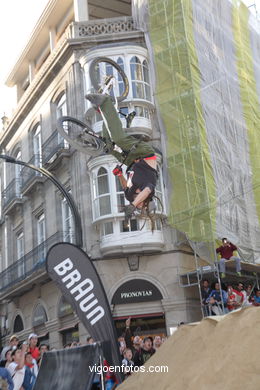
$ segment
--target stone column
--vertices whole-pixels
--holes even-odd
[[[74,6],[75,22],[81,22],[89,20],[88,4],[88,0],[74,0]]]

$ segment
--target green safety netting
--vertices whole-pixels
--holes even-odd
[[[169,219],[172,226],[185,233],[191,241],[211,244],[221,237],[227,237],[240,248],[242,259],[252,261],[260,261],[260,66],[260,25],[241,1],[224,0],[220,1],[206,0],[133,0],[133,15],[136,26],[144,31],[154,71],[152,75],[155,91],[156,104],[159,109],[166,138],[167,171],[169,178],[167,186],[170,206]]]

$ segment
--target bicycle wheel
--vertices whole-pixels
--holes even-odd
[[[57,129],[61,136],[71,145],[76,149],[81,151],[89,155],[95,156],[99,155],[103,152],[106,145],[103,139],[92,131],[90,127],[83,122],[75,118],[68,116],[63,116],[58,118],[57,125]]]
[[[97,57],[91,62],[89,70],[90,79],[93,86],[96,91],[100,93],[109,93],[116,98],[118,102],[123,101],[127,96],[129,92],[129,84],[128,79],[124,71],[118,63],[107,57]],[[114,79],[114,87],[112,84],[111,79]],[[114,88],[109,88],[112,86]],[[108,90],[108,92],[105,91]]]

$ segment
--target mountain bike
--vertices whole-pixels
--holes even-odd
[[[121,66],[111,59],[106,57],[97,57],[91,62],[89,70],[90,79],[95,92],[102,94],[110,94],[115,104],[115,106],[119,114],[125,117],[126,121],[126,127],[129,128],[133,119],[136,114],[135,111],[128,114],[123,113],[118,107],[118,103],[126,99],[129,92],[129,84],[127,76]],[[93,156],[101,155],[106,149],[106,139],[92,130],[87,124],[76,118],[69,116],[61,116],[57,122],[57,129],[58,131],[66,141],[76,149]]]

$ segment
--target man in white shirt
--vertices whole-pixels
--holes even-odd
[[[14,384],[14,390],[20,390],[21,387],[24,379],[25,371],[25,354],[28,348],[28,344],[22,344],[22,345],[21,349],[17,349],[12,352],[13,362],[9,364],[8,369],[12,377]]]

